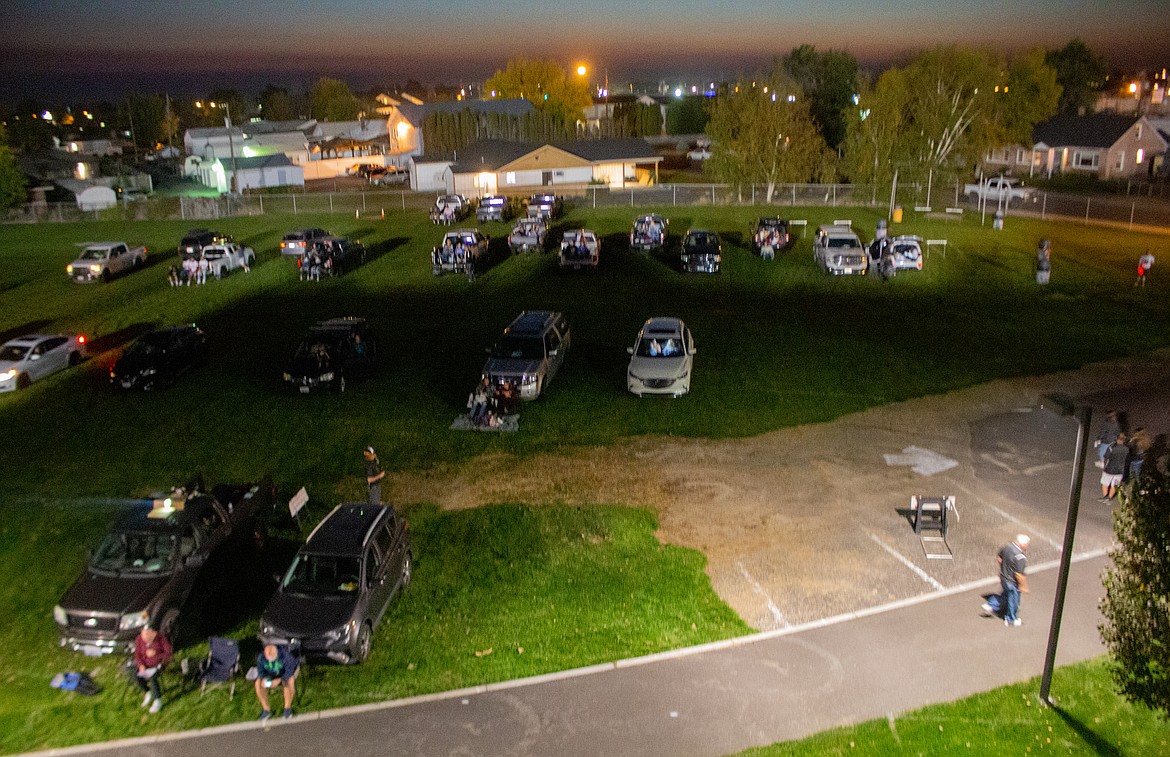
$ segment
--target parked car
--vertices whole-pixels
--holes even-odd
[[[1034,200],[1036,196],[1036,190],[1025,186],[1017,179],[1004,176],[990,176],[977,183],[964,184],[964,194],[974,201],[984,200],[990,203],[997,203],[1002,200],[1006,206],[1013,200],[1021,201]]]
[[[366,258],[366,249],[361,242],[342,237],[329,236],[315,241],[306,253],[296,261],[301,280],[310,279],[319,280],[321,276],[338,276],[364,263]]]
[[[848,226],[831,224],[819,226],[814,243],[814,262],[826,272],[835,275],[865,275],[868,269],[868,255],[858,235]]]
[[[599,261],[601,245],[600,241],[592,230],[583,229],[565,232],[560,245],[559,262],[561,268],[570,268],[577,270],[583,267],[597,268]]]
[[[392,600],[412,579],[413,557],[408,522],[390,505],[340,504],[321,521],[298,552],[260,618],[258,635],[263,644],[298,644],[301,655],[313,659],[326,659],[343,664],[359,664],[369,656],[374,633]]]
[[[346,391],[347,379],[373,372],[376,358],[376,345],[365,318],[339,317],[316,323],[298,347],[289,366],[283,373],[283,381],[303,395],[318,390],[332,390],[340,393]]]
[[[718,273],[721,266],[721,241],[717,234],[708,230],[693,229],[688,231],[683,241],[680,257],[682,269],[687,272]]]
[[[404,185],[409,183],[409,169],[391,166],[379,170],[375,170],[369,174],[368,180],[371,185],[378,186]]]
[[[536,399],[546,387],[563,363],[571,341],[571,333],[562,313],[547,311],[524,311],[515,318],[489,352],[490,356],[483,369],[483,377],[496,384],[513,382],[522,400]]]
[[[765,217],[758,220],[752,230],[751,234],[753,249],[755,253],[765,259],[773,259],[776,253],[786,248],[790,240],[788,222],[782,219],[774,217]]]
[[[563,201],[553,193],[537,193],[530,198],[527,205],[527,216],[543,219],[546,223],[560,217],[563,212]]]
[[[626,349],[631,356],[627,373],[627,387],[630,392],[638,396],[649,394],[678,397],[689,393],[695,348],[691,332],[680,319],[671,317],[661,317],[648,319],[637,335],[634,345]]]
[[[687,158],[692,161],[701,162],[708,160],[711,156],[711,152],[710,145],[698,145],[687,153]]]
[[[430,212],[430,218],[433,223],[446,225],[450,225],[468,216],[471,212],[471,207],[467,198],[459,194],[448,194],[438,196],[435,203]]]
[[[264,524],[260,516],[272,508],[271,485],[239,484],[215,486],[210,493],[177,489],[171,496],[154,500],[151,507],[138,507],[115,522],[92,554],[87,567],[52,610],[62,645],[94,656],[128,649],[141,628],[149,623],[173,640],[179,617],[199,582],[213,582],[225,575],[233,560],[257,547]]]
[[[437,276],[445,272],[462,272],[469,259],[473,265],[479,258],[487,255],[490,239],[476,229],[460,229],[445,233],[440,245],[434,248],[431,253],[433,274]]]
[[[243,247],[233,242],[210,245],[203,248],[201,255],[208,263],[208,271],[218,279],[237,269],[250,268],[255,262],[255,253],[251,247]]]
[[[124,242],[99,242],[87,244],[79,257],[67,266],[67,273],[75,282],[86,283],[97,281],[108,282],[113,277],[138,268],[145,264],[147,252],[146,247],[130,247]]]
[[[85,354],[87,339],[82,335],[51,335],[33,334],[12,339],[0,346],[0,393],[26,388],[33,382],[80,362]]]
[[[924,256],[923,251],[924,240],[920,237],[913,235],[901,235],[896,237],[875,239],[868,248],[871,266],[879,264],[885,247],[889,245],[893,260],[895,269],[902,270],[922,270]]]
[[[526,217],[517,221],[508,238],[509,249],[514,253],[523,252],[531,250],[543,251],[547,232],[547,224],[539,218]]]
[[[322,228],[307,228],[290,232],[284,236],[280,244],[280,250],[282,255],[302,256],[314,242],[331,235]]]
[[[478,222],[483,223],[490,221],[506,221],[511,216],[508,197],[494,195],[492,196],[486,196],[480,199],[476,212],[476,217]]]
[[[233,241],[230,236],[219,232],[206,229],[192,229],[183,237],[178,246],[178,254],[183,261],[192,258],[197,259],[205,246]]]
[[[111,367],[109,373],[111,386],[122,389],[150,390],[173,384],[176,379],[188,370],[206,363],[208,356],[207,336],[194,324],[152,331],[138,338]]]
[[[668,220],[657,214],[641,215],[634,222],[630,237],[630,249],[646,252],[659,249],[665,246],[667,232]]]

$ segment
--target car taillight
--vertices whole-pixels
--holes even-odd
[[[87,338],[83,335],[77,335],[76,340],[79,345],[83,345],[87,342]]]

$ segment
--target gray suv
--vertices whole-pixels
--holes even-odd
[[[412,549],[407,522],[391,506],[357,503],[339,505],[321,521],[297,554],[259,620],[259,638],[263,644],[288,644],[308,658],[322,658],[345,664],[359,664],[369,656],[373,634],[393,598],[410,583],[412,572]]]
[[[531,400],[538,397],[562,364],[571,340],[570,332],[562,313],[547,311],[524,311],[509,325],[491,350],[482,375],[494,384],[514,383],[522,400]]]

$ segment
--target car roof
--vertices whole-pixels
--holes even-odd
[[[328,319],[317,323],[312,326],[310,330],[312,335],[328,332],[350,331],[365,327],[366,323],[366,319],[362,317],[347,316]]]
[[[824,224],[819,227],[818,231],[828,234],[854,234],[855,232],[851,226],[840,224]]]
[[[673,317],[655,317],[647,320],[642,329],[644,335],[649,336],[681,336],[684,325],[681,319]]]
[[[347,556],[357,556],[361,555],[375,525],[381,522],[391,510],[390,506],[378,505],[371,505],[367,503],[350,503],[338,505],[322,520],[309,536],[301,552]]]
[[[156,507],[139,507],[117,519],[110,530],[111,532],[128,531],[140,531],[169,533],[180,531],[184,526],[194,521],[207,511],[214,507],[215,499],[209,494],[199,494],[184,502],[182,508],[173,508],[164,518],[156,515]]]
[[[10,339],[1,346],[15,345],[26,346],[30,346],[49,338],[58,337],[62,337],[69,338],[65,334],[30,334]]]
[[[516,317],[506,330],[507,334],[519,336],[541,336],[549,325],[562,317],[560,313],[552,311],[525,311]]]

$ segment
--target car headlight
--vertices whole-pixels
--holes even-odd
[[[123,614],[120,619],[119,624],[119,630],[133,630],[146,626],[149,621],[149,613],[145,610],[140,612]]]
[[[284,381],[291,381],[292,377],[290,373],[286,372],[285,371],[282,375]]]
[[[328,382],[334,380],[335,374],[334,372],[330,372],[322,374],[318,377],[318,381],[323,382]]]
[[[95,273],[100,273],[101,269],[101,266],[97,264],[89,265],[90,272]]]
[[[73,272],[73,266],[74,265],[71,264],[67,265],[67,274],[72,274]]]
[[[348,642],[350,636],[351,624],[347,624],[339,628],[334,629],[327,632],[322,635],[323,639],[328,643],[343,642]]]
[[[16,369],[10,369],[0,374],[0,381],[6,381],[12,379],[16,374]]]
[[[53,609],[53,615],[55,622],[59,625],[64,626],[68,624],[68,615],[64,608],[57,604]]]
[[[271,623],[261,623],[259,627],[259,635],[266,637],[271,637],[276,635],[276,629]]]

